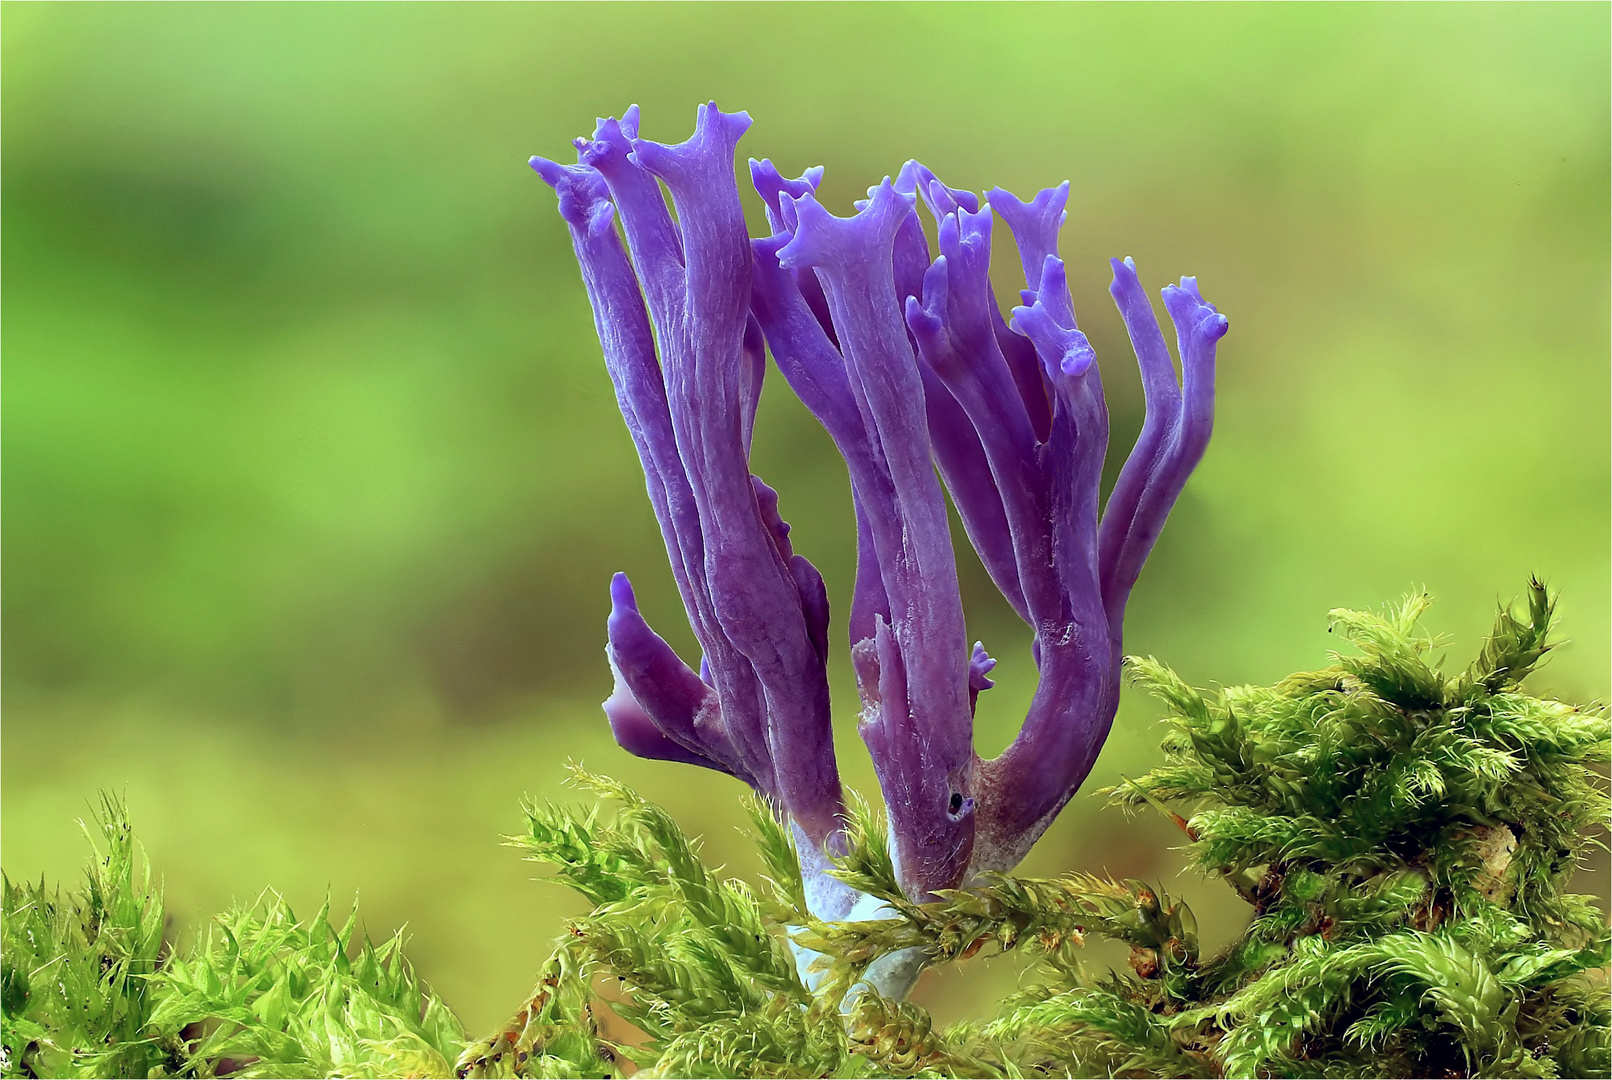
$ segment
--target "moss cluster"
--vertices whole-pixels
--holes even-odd
[[[1450,1076],[1592,1076],[1608,1072],[1607,921],[1589,898],[1565,892],[1589,837],[1607,821],[1606,780],[1592,768],[1608,761],[1608,716],[1527,695],[1517,685],[1546,652],[1553,604],[1535,581],[1523,617],[1504,611],[1476,661],[1456,677],[1442,676],[1415,624],[1428,599],[1416,596],[1386,617],[1336,610],[1331,619],[1360,653],[1268,688],[1238,687],[1206,698],[1154,661],[1135,661],[1133,675],[1171,707],[1167,765],[1114,792],[1123,803],[1186,804],[1190,856],[1201,870],[1224,876],[1255,909],[1248,931],[1229,950],[1209,960],[1161,952],[1156,996],[1135,980],[1110,986],[1115,1003],[1143,1004],[1180,1054],[1219,1075]]]
[[[327,916],[299,923],[277,898],[219,919],[202,942],[177,955],[163,943],[161,901],[140,870],[122,809],[109,801],[86,889],[67,896],[5,883],[2,1070],[6,1076],[623,1076],[1600,1076],[1609,1072],[1606,914],[1566,888],[1583,852],[1607,820],[1608,715],[1526,695],[1519,684],[1547,650],[1553,606],[1536,582],[1522,613],[1504,611],[1475,663],[1455,676],[1442,675],[1416,622],[1427,601],[1418,596],[1383,617],[1339,610],[1332,619],[1356,652],[1275,685],[1199,693],[1153,660],[1132,660],[1131,673],[1168,705],[1165,765],[1109,793],[1124,806],[1160,808],[1182,826],[1191,858],[1252,905],[1243,936],[1212,956],[1201,952],[1191,911],[1151,886],[1074,874],[1053,880],[994,875],[920,905],[901,896],[876,814],[856,806],[839,876],[888,904],[888,919],[832,925],[809,918],[791,840],[765,805],[753,806],[756,837],[769,875],[758,887],[716,875],[666,812],[613,781],[577,771],[575,781],[599,798],[588,812],[529,804],[520,845],[593,907],[570,925],[524,1005],[490,1037],[469,1043],[447,1009],[415,981],[394,940],[375,948]],[[937,1029],[919,1006],[883,999],[859,981],[870,963],[897,949],[921,949],[933,965],[1011,950],[1028,954],[1036,968],[995,1018]],[[1080,946],[1095,934],[1130,946],[1129,965],[1095,975],[1079,963]],[[791,942],[821,954],[813,993],[799,979]],[[604,1009],[637,1029],[630,1045],[604,1036]]]
[[[463,1044],[462,1028],[443,1004],[421,985],[402,956],[399,936],[375,946],[356,932],[356,911],[340,927],[329,922],[329,904],[312,921],[299,921],[282,899],[270,893],[252,907],[220,916],[191,948],[177,953],[165,939],[163,900],[139,854],[123,806],[107,797],[84,888],[70,894],[6,880],[3,887],[3,950],[0,954],[0,1074],[6,1077],[445,1076]]]

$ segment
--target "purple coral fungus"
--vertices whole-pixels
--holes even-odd
[[[679,590],[704,656],[698,674],[643,622],[624,574],[613,580],[608,652],[618,687],[604,707],[617,741],[631,753],[727,771],[770,799],[797,831],[812,906],[820,918],[844,917],[856,897],[824,873],[844,816],[829,715],[827,594],[818,571],[792,550],[775,493],[748,471],[749,443],[768,352],[791,388],[825,427],[848,465],[858,532],[858,564],[849,619],[852,661],[863,704],[860,726],[887,804],[892,855],[903,890],[920,900],[979,871],[1011,869],[1088,775],[1117,711],[1124,605],[1170,509],[1207,445],[1212,422],[1215,349],[1228,324],[1188,278],[1162,291],[1181,354],[1181,380],[1131,260],[1114,260],[1112,290],[1141,367],[1147,412],[1144,427],[1101,514],[1099,486],[1109,427],[1095,354],[1077,324],[1057,246],[1068,183],[1023,202],[999,187],[981,197],[946,186],[915,161],[873,189],[851,217],[834,217],[816,198],[821,168],[790,180],[765,160],[749,165],[772,235],[747,237],[733,160],[749,116],[700,107],[693,138],[674,146],[639,139],[636,106],[577,142],[578,165],[531,160],[560,196],[621,410],[637,446]],[[973,749],[973,710],[995,661],[967,640],[942,483],[991,579],[1033,631],[1039,683],[1020,734],[999,758],[982,760]],[[1024,269],[1023,301],[1004,319],[988,278],[994,218],[1011,229]],[[916,208],[921,198],[934,218],[939,251],[932,254]]]

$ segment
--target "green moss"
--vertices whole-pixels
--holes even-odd
[[[4,882],[0,1070],[5,1077],[444,1076],[463,1045],[463,1032],[446,1007],[419,984],[401,955],[400,937],[375,946],[356,933],[356,910],[340,928],[329,922],[329,904],[312,921],[300,922],[281,898],[269,894],[253,907],[220,916],[193,947],[178,955],[163,938],[164,914],[160,890],[153,888],[120,803],[104,799],[98,823],[105,849],[96,846],[83,890],[69,893]]]
[[[806,914],[792,841],[763,804],[751,808],[767,877],[757,886],[719,876],[665,812],[616,782],[576,770],[574,781],[597,798],[587,812],[529,804],[518,845],[591,903],[545,964],[534,992],[501,1030],[470,1044],[448,1010],[414,979],[395,939],[375,948],[322,913],[302,924],[277,897],[219,919],[202,941],[179,956],[162,943],[162,902],[139,863],[122,808],[108,800],[86,888],[67,896],[5,883],[3,972],[5,1076],[440,1075],[507,1076],[1045,1076],[1590,1076],[1608,1072],[1607,916],[1567,885],[1595,829],[1607,822],[1608,714],[1529,696],[1519,684],[1548,649],[1552,602],[1535,582],[1524,613],[1503,612],[1473,665],[1446,678],[1415,623],[1427,600],[1418,596],[1384,616],[1334,611],[1333,624],[1356,650],[1276,685],[1199,693],[1154,660],[1131,660],[1131,675],[1166,703],[1165,764],[1109,793],[1117,804],[1162,809],[1183,827],[1192,860],[1252,905],[1245,934],[1212,956],[1202,954],[1191,910],[1148,884],[1073,874],[1052,880],[993,875],[922,905],[900,896],[877,814],[856,803],[839,875],[890,905],[884,921],[823,925]],[[937,964],[1014,950],[1035,960],[1034,975],[994,1018],[937,1029],[922,1008],[871,993],[858,979],[880,955],[915,947]],[[1131,948],[1124,968],[1093,974],[1079,963],[1080,946],[1095,934]],[[816,995],[799,981],[789,938],[824,955]],[[643,1038],[625,1046],[602,1035],[601,1008],[626,1019]]]

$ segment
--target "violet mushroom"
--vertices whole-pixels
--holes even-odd
[[[639,139],[636,106],[577,142],[579,164],[531,163],[560,196],[621,410],[638,449],[680,594],[704,655],[698,674],[643,622],[624,575],[613,581],[608,651],[618,686],[604,708],[618,742],[635,755],[706,766],[738,777],[766,797],[797,834],[812,913],[825,920],[863,914],[856,895],[827,873],[839,845],[843,805],[832,744],[827,675],[828,605],[821,576],[790,544],[774,492],[748,471],[751,431],[768,351],[791,388],[828,431],[848,466],[858,531],[858,564],[849,621],[852,660],[863,704],[860,726],[888,808],[890,848],[903,891],[915,900],[1017,864],[1089,774],[1117,712],[1124,608],[1144,562],[1211,434],[1216,345],[1228,324],[1188,278],[1162,292],[1179,344],[1181,379],[1131,260],[1114,260],[1112,291],[1141,366],[1146,423],[1101,514],[1099,486],[1109,427],[1095,354],[1077,325],[1057,245],[1069,185],[1043,191],[1027,203],[998,188],[983,198],[947,187],[915,161],[873,189],[852,217],[834,217],[815,198],[822,169],[787,180],[768,162],[750,162],[753,185],[764,201],[772,235],[749,239],[732,160],[749,118],[711,105],[700,107],[694,137],[676,147]],[[1001,756],[986,761],[973,752],[973,708],[995,662],[967,639],[942,482],[991,579],[1032,631],[1039,683],[1021,732]],[[1024,269],[1023,301],[1004,319],[988,279],[993,216],[1011,229]],[[931,252],[915,207],[920,196],[935,219],[939,251]]]

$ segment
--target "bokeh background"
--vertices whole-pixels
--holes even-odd
[[[1106,294],[1108,256],[1132,254],[1152,289],[1190,272],[1232,321],[1222,348],[1217,431],[1131,602],[1127,647],[1164,658],[1197,684],[1267,681],[1324,662],[1328,608],[1377,605],[1423,585],[1440,599],[1428,620],[1464,665],[1495,609],[1536,573],[1560,591],[1568,644],[1534,687],[1579,702],[1609,696],[1608,10],[1605,5],[1092,6],[6,5],[3,22],[4,862],[10,876],[74,880],[85,850],[75,823],[101,788],[125,794],[182,933],[273,885],[305,912],[358,895],[372,934],[409,924],[414,960],[473,1030],[513,1009],[574,902],[498,841],[518,827],[521,795],[562,798],[563,761],[574,756],[668,804],[735,871],[752,870],[732,780],[629,758],[610,744],[597,704],[611,686],[602,651],[609,574],[631,571],[651,622],[694,654],[552,195],[524,165],[636,100],[650,138],[682,140],[704,99],[755,117],[740,153],[829,168],[823,197],[840,206],[914,155],[959,187],[1073,185],[1063,252],[1111,394],[1116,463],[1141,422],[1135,365]],[[827,438],[773,378],[754,457],[844,613],[854,542],[844,470]],[[1218,884],[1179,874],[1178,833],[1081,795],[1031,857],[1032,872],[1080,868],[1151,878],[1191,898],[1214,941],[1232,935],[1246,911]],[[981,749],[1005,745],[1033,688],[1026,636],[965,554],[970,630],[1002,658],[998,687],[981,701]],[[1156,760],[1158,707],[1128,695],[1092,788]],[[989,1002],[1017,977],[1006,961],[927,978],[918,996],[947,1017]],[[834,669],[844,772],[872,792],[845,665]],[[1017,260],[998,256],[1006,296]]]

